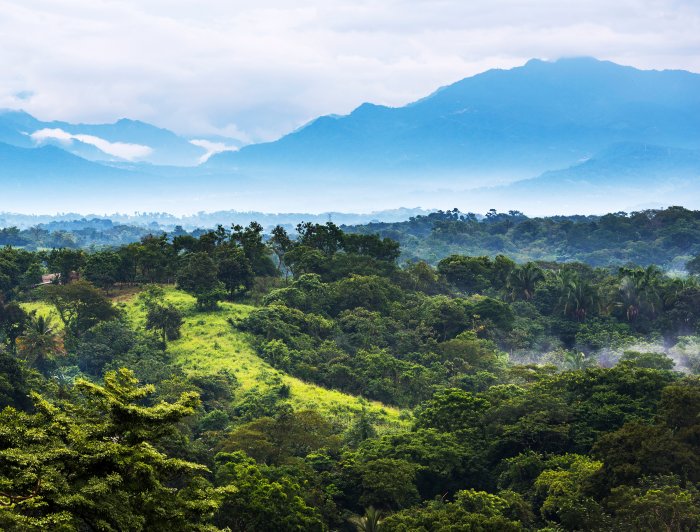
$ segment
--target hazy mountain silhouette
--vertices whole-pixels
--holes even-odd
[[[646,71],[586,57],[548,62],[533,59],[524,66],[508,70],[492,70],[461,80],[407,106],[394,108],[365,103],[346,116],[323,116],[274,142],[246,146],[238,151],[216,154],[199,167],[183,167],[202,155],[203,150],[169,131],[137,121],[123,120],[107,125],[73,125],[62,122],[42,122],[23,112],[0,112],[0,180],[8,196],[31,206],[22,194],[35,183],[54,183],[57,202],[68,197],[71,210],[80,208],[63,183],[74,183],[87,212],[98,198],[102,206],[113,182],[122,184],[123,194],[110,198],[118,202],[108,211],[136,209],[182,210],[183,202],[199,210],[249,209],[275,211],[379,210],[419,204],[424,207],[458,207],[482,212],[494,206],[541,212],[557,212],[568,201],[575,212],[599,212],[650,204],[677,203],[700,208],[698,150],[700,146],[700,75],[683,71]],[[148,146],[153,152],[130,160],[111,160],[92,142],[54,140],[55,147],[36,148],[37,140],[30,135],[41,129],[59,129],[69,135],[90,135],[106,141]]]
[[[207,151],[202,148],[194,145],[188,140],[166,129],[160,128],[144,122],[126,119],[122,119],[110,124],[73,124],[59,121],[43,122],[22,111],[0,111],[0,141],[15,146],[28,148],[46,145],[53,145],[76,155],[95,161],[108,161],[133,160],[118,153],[109,153],[92,144],[74,139],[61,140],[49,135],[88,135],[113,144],[118,143],[145,147],[144,154],[132,159],[160,165],[196,165]],[[43,130],[50,130],[40,139],[35,135]]]
[[[506,70],[491,70],[442,88],[423,99],[398,109],[364,103],[348,116],[324,116],[275,142],[248,146],[235,153],[218,154],[210,159],[209,166],[248,168],[275,171],[348,171],[429,176],[428,172],[467,176],[531,177],[549,169],[567,166],[616,142],[630,141],[681,147],[700,147],[700,75],[679,71],[644,71],[590,58],[577,58],[548,62],[532,60],[522,67]]]

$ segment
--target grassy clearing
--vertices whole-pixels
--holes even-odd
[[[63,325],[59,318],[59,316],[54,306],[44,301],[32,301],[30,302],[25,302],[21,303],[21,306],[27,313],[36,312],[36,316],[51,317],[54,326],[62,329]]]
[[[385,405],[314,385],[290,376],[273,368],[257,355],[244,334],[234,329],[228,320],[239,320],[254,310],[253,306],[225,302],[221,304],[221,310],[214,312],[196,312],[194,308],[194,298],[169,286],[166,291],[167,300],[177,306],[185,315],[181,339],[170,343],[168,349],[176,362],[186,372],[212,373],[225,369],[235,374],[240,384],[238,391],[239,396],[256,389],[262,391],[276,383],[288,384],[291,393],[289,400],[294,407],[301,409],[308,408],[317,409],[341,423],[349,423],[363,407],[376,414],[380,432],[402,430],[408,424],[399,417],[399,410]],[[134,323],[142,324],[145,319],[134,297],[122,300],[116,304],[123,309]]]

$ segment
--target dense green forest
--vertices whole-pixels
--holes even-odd
[[[259,224],[188,233],[147,235],[128,245],[97,250],[62,247],[32,251],[17,243],[0,248],[0,526],[4,530],[458,531],[563,530],[697,530],[700,526],[700,271],[700,213],[676,209],[592,218],[528,219],[517,213],[476,218],[451,211],[393,224],[344,229],[331,224],[301,223],[293,233],[278,225],[267,237]],[[677,263],[689,273],[679,277],[664,270]]]
[[[682,269],[686,260],[700,253],[700,211],[691,211],[679,206],[666,209],[613,213],[602,216],[561,216],[529,218],[516,210],[501,214],[492,209],[482,218],[472,213],[464,214],[455,209],[413,217],[406,222],[376,223],[348,228],[352,231],[364,234],[378,234],[400,242],[404,259],[423,260],[434,263],[451,254],[461,254],[493,256],[504,254],[519,261],[542,260],[563,262],[578,261],[595,266],[603,266],[633,264],[646,266],[653,264],[666,269]]]
[[[456,209],[415,216],[404,222],[378,223],[340,227],[347,232],[388,237],[400,243],[401,251],[399,262],[423,260],[433,265],[449,255],[457,254],[494,257],[502,254],[520,262],[540,260],[562,262],[580,261],[592,266],[631,265],[657,265],[666,271],[683,270],[685,262],[700,252],[700,212],[677,207],[661,210],[650,210],[628,213],[613,213],[602,216],[561,216],[530,218],[517,211],[502,213],[491,210],[485,216],[460,212]],[[32,250],[59,248],[82,249],[106,249],[137,242],[147,235],[158,235],[167,230],[171,237],[188,235],[198,238],[209,230],[205,229],[184,230],[181,226],[162,226],[155,222],[148,225],[131,225],[106,219],[88,219],[42,223],[27,229],[9,226],[0,229],[0,246],[7,245]],[[290,234],[295,234],[295,225],[286,222],[283,226]],[[267,225],[268,233],[275,225]]]

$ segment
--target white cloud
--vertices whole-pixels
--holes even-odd
[[[72,134],[58,128],[45,128],[35,132],[30,135],[33,140],[40,144],[50,140],[57,140],[62,143],[69,144],[74,140],[94,146],[106,154],[129,161],[133,161],[144,158],[151,154],[153,150],[148,146],[130,143],[114,142],[110,142],[99,137],[83,134]]]
[[[223,130],[237,130],[246,141],[272,139],[323,113],[347,113],[364,101],[397,106],[421,97],[438,87],[489,68],[517,66],[532,57],[551,58],[574,55],[590,55],[644,68],[681,68],[700,71],[700,4],[695,0],[535,0],[300,0],[296,1],[188,0],[3,0],[0,21],[0,57],[4,73],[0,78],[0,107],[22,107],[41,118],[107,123],[124,116],[156,123],[189,136],[209,136]],[[17,94],[32,94],[30,99],[20,99]]]
[[[200,163],[206,162],[212,155],[226,151],[236,151],[239,149],[237,146],[229,145],[223,142],[216,142],[204,139],[191,139],[190,143],[206,150],[206,153],[198,159]]]

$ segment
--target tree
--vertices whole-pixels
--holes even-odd
[[[382,523],[380,530],[390,532],[404,532],[416,530],[455,531],[508,532],[516,532],[522,530],[522,524],[511,519],[509,515],[515,513],[513,506],[506,498],[481,491],[471,489],[457,492],[454,502],[446,502],[442,499],[429,502],[421,506],[416,506],[390,515]]]
[[[325,224],[316,224],[309,222],[303,222],[297,225],[296,230],[298,235],[298,243],[303,246],[318,250],[322,253],[329,256],[334,254],[342,248],[343,244],[343,231],[330,221]]]
[[[176,260],[173,246],[170,245],[165,234],[161,234],[157,236],[149,235],[142,238],[141,242],[129,246],[133,251],[136,269],[136,281],[154,283],[167,281],[170,276]]]
[[[486,400],[476,397],[472,394],[458,389],[453,388],[437,392],[431,399],[420,404],[415,411],[415,427],[420,428],[434,428],[444,432],[452,432],[463,431],[478,428],[481,423],[481,417],[490,405]]]
[[[101,322],[86,331],[75,344],[74,350],[80,370],[89,375],[97,377],[101,377],[106,366],[133,349],[137,343],[136,333],[123,320],[110,320]]]
[[[242,452],[234,453],[219,453],[216,457],[216,481],[223,495],[223,501],[214,518],[214,523],[218,526],[234,532],[258,531],[263,532],[275,532],[285,530],[321,531],[325,529],[316,510],[305,503],[301,486],[293,479],[285,475],[276,479],[266,478],[262,468]]]
[[[164,350],[168,340],[177,340],[180,336],[180,331],[183,321],[182,313],[178,308],[171,304],[166,302],[164,289],[157,285],[148,285],[138,296],[139,301],[146,311],[146,322],[145,329],[159,332]]]
[[[364,516],[353,516],[348,520],[356,527],[358,532],[379,532],[383,517],[383,512],[374,508],[372,505],[365,510]]]
[[[62,336],[54,325],[50,316],[46,317],[39,315],[35,312],[29,315],[28,322],[23,334],[18,339],[18,353],[23,358],[32,366],[36,367],[41,372],[46,374],[50,363],[54,357],[65,353]]]
[[[180,331],[183,321],[182,313],[173,304],[166,304],[162,305],[153,305],[148,308],[146,314],[146,324],[145,326],[147,330],[154,330],[159,332],[163,346],[165,346],[168,340],[172,341],[180,338]]]
[[[612,489],[611,494],[607,499],[607,505],[614,513],[614,530],[663,530],[673,532],[696,530],[700,529],[700,494],[697,488],[690,483],[683,484],[678,476],[671,475],[664,475],[644,479],[640,486],[622,486]]]
[[[254,274],[261,276],[270,276],[276,274],[276,269],[270,257],[269,248],[263,243],[263,228],[258,222],[252,222],[245,228],[239,225],[234,225],[230,237],[231,243],[237,243],[242,249]]]
[[[27,313],[23,310],[21,306],[14,302],[5,305],[0,298],[0,340],[5,340],[9,347],[11,353],[16,353],[16,341],[24,332],[28,318]]]
[[[246,256],[242,248],[228,245],[220,247],[217,253],[219,257],[218,262],[218,279],[222,282],[229,294],[229,298],[233,299],[237,296],[244,294],[251,288],[255,277],[251,265],[250,261]]]
[[[16,357],[0,347],[0,410],[7,406],[12,406],[21,410],[25,410],[31,408],[31,402],[29,398],[30,389],[28,381],[28,372],[25,366]]]
[[[573,316],[578,321],[585,321],[588,316],[595,308],[598,301],[598,295],[596,289],[576,271],[567,269],[559,272],[556,277],[559,287],[559,304],[562,309],[564,314]]]
[[[418,491],[415,484],[416,474],[419,466],[404,460],[388,458],[381,458],[364,463],[360,466],[361,480],[363,491],[360,502],[365,505],[370,506],[374,505],[386,508],[400,509],[411,505],[419,500]]]
[[[676,363],[669,357],[663,353],[629,351],[625,351],[620,360],[620,364],[633,366],[640,368],[646,368],[660,370],[672,370]]]
[[[62,284],[68,284],[71,280],[73,273],[81,270],[85,260],[85,253],[81,250],[62,248],[60,249],[53,249],[47,254],[46,261],[49,271],[59,274],[58,281]]]
[[[268,242],[269,247],[277,258],[277,268],[278,274],[284,271],[286,278],[288,267],[285,261],[286,254],[293,246],[293,242],[284,227],[277,225],[271,232],[270,238]]]
[[[83,380],[76,381],[77,401],[51,403],[34,393],[35,413],[29,414],[8,407],[0,413],[0,527],[11,530],[41,531],[49,529],[72,530],[204,530],[204,523],[219,505],[219,496],[202,477],[205,467],[170,456],[161,450],[159,442],[174,431],[179,420],[194,413],[198,405],[197,394],[184,394],[174,403],[146,407],[138,404],[155,390],[152,386],[139,387],[131,371],[123,369],[105,375],[103,386]]]
[[[600,470],[603,464],[585,456],[575,455],[567,455],[566,463],[563,468],[545,470],[537,478],[534,485],[537,493],[543,502],[540,508],[540,512],[545,521],[559,524],[567,530],[595,530],[605,524],[605,515],[599,503],[587,493],[585,489],[590,488],[591,480]]]
[[[276,418],[261,417],[251,422],[238,426],[222,443],[223,449],[227,451],[242,451],[262,462],[273,464],[278,464],[292,456],[303,457],[322,447],[335,448],[339,445],[339,438],[333,434],[333,428],[330,424],[317,410],[302,410],[294,413],[288,409],[279,409]]]
[[[651,265],[645,269],[638,268],[634,269],[628,268],[620,268],[621,278],[619,291],[620,303],[625,310],[627,321],[634,321],[641,312],[646,313],[650,318],[654,318],[662,305],[660,290],[662,271],[656,266]]]
[[[217,302],[225,296],[224,286],[218,278],[217,273],[217,267],[214,261],[207,253],[201,252],[197,252],[185,256],[182,267],[177,271],[177,283],[179,288],[191,294],[197,299],[197,307],[201,310],[212,310],[217,308]]]
[[[45,287],[46,299],[57,308],[58,314],[66,329],[70,334],[77,338],[90,328],[100,322],[116,318],[118,313],[102,292],[86,281],[81,280],[65,285],[52,285]]]
[[[512,299],[522,298],[527,301],[534,297],[536,286],[538,283],[544,280],[544,276],[543,271],[532,262],[528,262],[527,264],[517,267],[511,271],[508,277],[507,285],[510,290]]]
[[[113,285],[117,280],[121,263],[121,258],[116,252],[110,251],[94,252],[86,257],[82,272],[83,271],[84,278],[100,288],[106,289]]]
[[[600,457],[605,464],[603,472],[607,483],[612,486],[632,483],[644,476],[675,473],[695,481],[700,480],[700,460],[696,451],[677,437],[671,429],[665,426],[628,423],[616,431],[607,433],[600,437],[593,449],[594,454]]]
[[[441,260],[438,264],[438,272],[449,282],[455,286],[461,291],[469,293],[478,293],[484,291],[489,285],[492,267],[492,261],[487,257],[469,257],[458,255],[453,255]]]

